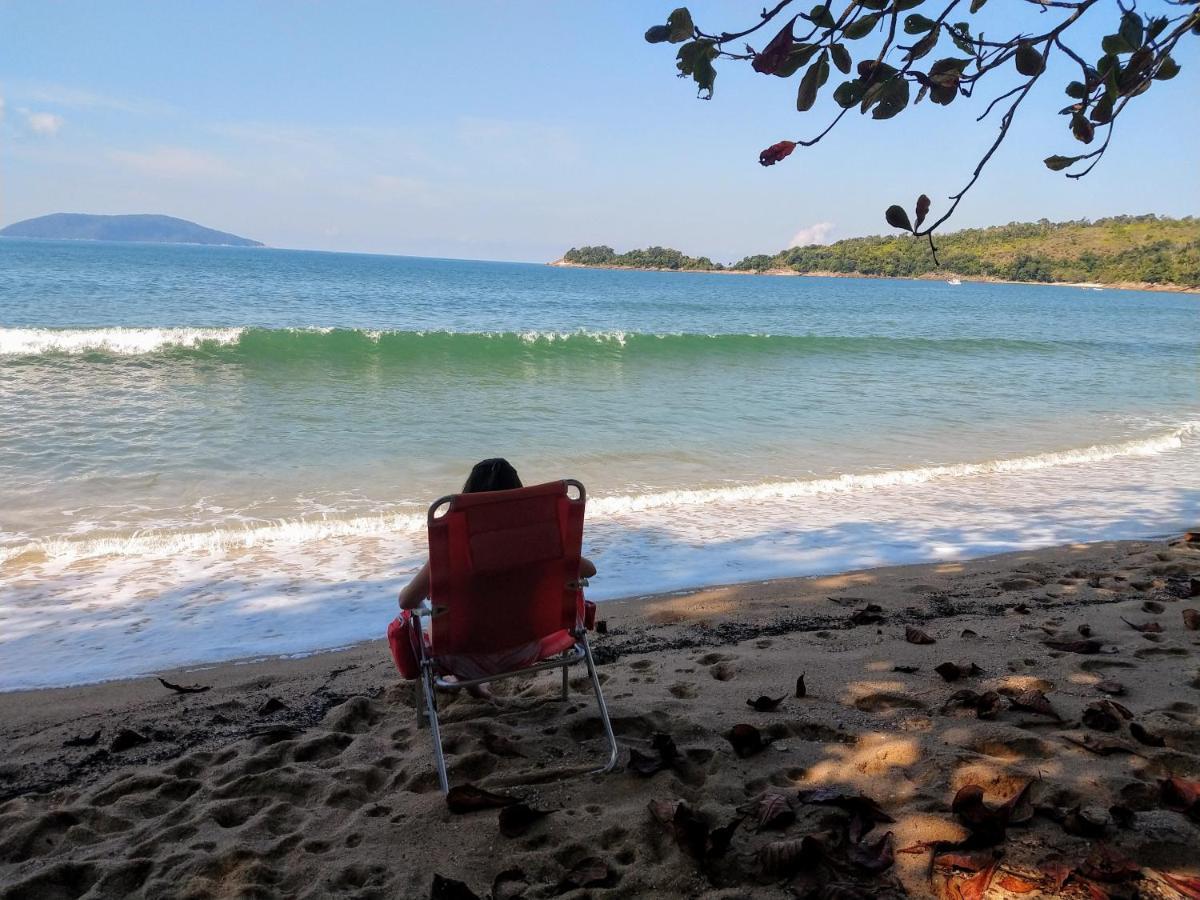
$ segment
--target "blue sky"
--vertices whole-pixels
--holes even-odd
[[[831,82],[812,113],[793,109],[797,78],[786,81],[753,73],[746,64],[719,63],[715,98],[699,102],[691,83],[674,78],[674,46],[645,44],[644,28],[665,19],[672,2],[239,2],[0,2],[0,224],[52,212],[162,212],[285,247],[536,261],[551,260],[572,244],[607,243],[620,250],[657,243],[722,260],[781,249],[800,236],[826,240],[885,231],[883,208],[927,192],[937,212],[964,182],[994,134],[995,120],[974,124],[986,98],[1015,83],[1015,72],[1000,75],[993,89],[945,108],[926,103],[882,124],[852,113],[823,143],[768,169],[756,164],[758,151],[780,139],[808,136],[832,114]],[[1069,69],[1055,66],[1026,104],[1005,145],[952,221],[955,226],[1149,212],[1177,215],[1200,213],[1200,120],[1194,105],[1200,81],[1200,40],[1191,39],[1177,57],[1184,71],[1131,104],[1105,160],[1086,180],[1071,181],[1042,167],[1043,156],[1078,152],[1058,111]],[[1051,18],[1016,0],[992,0],[980,20],[988,34],[1038,28]],[[748,28],[762,4],[701,1],[690,6],[697,23],[709,30]],[[1080,26],[1090,49],[1117,23],[1116,1],[1105,0]],[[1169,8],[1162,0],[1142,0],[1143,9]]]

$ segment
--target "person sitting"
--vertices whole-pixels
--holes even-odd
[[[473,493],[517,489],[523,486],[516,469],[504,458],[493,458],[481,461],[475,465],[463,486],[461,493]],[[430,589],[430,572],[427,560],[414,577],[399,593],[399,605],[402,610],[415,610],[428,598]],[[579,576],[580,581],[596,575],[596,566],[588,559],[581,556]]]

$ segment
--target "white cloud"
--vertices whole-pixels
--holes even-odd
[[[29,130],[35,134],[42,136],[51,137],[57,135],[65,123],[64,118],[54,113],[44,112],[36,112],[25,109],[19,110],[24,117]]]
[[[164,178],[211,178],[224,177],[236,174],[233,168],[224,160],[214,155],[181,147],[162,146],[146,151],[135,151],[115,150],[108,152],[109,159],[118,164],[136,171],[141,175]]]
[[[3,122],[5,106],[4,98],[0,95],[0,122]]]
[[[792,248],[825,243],[828,236],[835,226],[832,222],[820,222],[800,229],[792,238],[788,245],[789,249]]]
[[[77,109],[104,109],[137,114],[164,114],[174,111],[170,105],[162,102],[137,98],[115,97],[69,86],[56,84],[21,82],[10,86],[12,96],[25,101]]]

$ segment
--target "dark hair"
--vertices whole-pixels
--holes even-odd
[[[522,484],[516,470],[505,458],[493,458],[481,461],[474,466],[462,489],[462,493],[474,493],[522,488]]]

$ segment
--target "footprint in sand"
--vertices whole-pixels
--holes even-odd
[[[668,692],[674,697],[678,699],[693,699],[698,696],[699,692],[696,686],[690,683],[684,682],[678,682],[668,687]]]
[[[926,703],[916,698],[901,694],[886,692],[878,692],[865,695],[856,699],[853,704],[858,710],[866,712],[885,712],[900,709],[916,709],[923,710],[928,708]]]
[[[712,677],[719,681],[730,681],[736,676],[737,670],[736,666],[729,662],[720,662],[710,667],[709,672]]]

